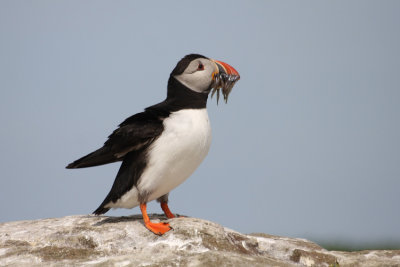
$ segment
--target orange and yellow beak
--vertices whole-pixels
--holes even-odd
[[[213,74],[213,80],[215,77],[215,75],[223,73],[229,76],[236,76],[238,81],[240,78],[240,76],[236,69],[224,62],[216,60],[213,60],[216,66],[216,70]]]

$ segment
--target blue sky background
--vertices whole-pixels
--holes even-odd
[[[160,1],[156,2],[132,1],[0,1],[0,222],[91,213],[103,200],[110,189],[120,163],[80,170],[65,170],[66,164],[100,147],[115,127],[127,117],[165,99],[167,78],[178,60],[188,53],[196,52],[229,63],[239,71],[241,79],[234,88],[227,105],[210,100],[208,106],[213,132],[213,142],[209,155],[197,171],[186,182],[170,194],[171,211],[217,222],[225,226],[245,233],[256,232],[307,238],[315,241],[334,240],[360,244],[372,242],[400,242],[400,141],[400,1]],[[141,212],[137,208],[106,213],[114,216],[135,214]],[[149,205],[150,212],[161,212],[156,202]]]

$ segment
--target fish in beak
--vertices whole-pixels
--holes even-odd
[[[216,67],[216,71],[213,74],[213,80],[211,96],[212,98],[216,92],[217,94],[217,105],[219,100],[220,90],[222,90],[222,94],[226,103],[227,103],[228,99],[228,97],[232,89],[236,82],[240,79],[240,75],[239,74],[233,67],[226,63],[216,60],[211,60],[215,63]]]

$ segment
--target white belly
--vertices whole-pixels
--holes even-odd
[[[164,130],[160,137],[152,144],[149,150],[147,165],[136,187],[131,190],[115,203],[110,203],[109,207],[116,207],[131,208],[138,205],[138,191],[142,194],[148,194],[148,201],[154,200],[168,193],[187,179],[195,170],[200,164],[208,153],[211,142],[211,129],[209,121],[208,114],[206,109],[186,109],[171,113],[169,117],[164,120]]]
[[[211,142],[211,129],[209,121],[208,114],[206,109],[187,109],[172,113],[164,122],[164,131],[160,137],[153,143],[151,150],[148,156],[148,166],[144,172],[137,186],[140,192],[145,191],[149,193],[149,201],[156,199],[169,192],[188,178],[200,164],[208,153]]]

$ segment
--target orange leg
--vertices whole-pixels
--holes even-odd
[[[153,232],[154,234],[158,235],[162,235],[172,229],[169,225],[170,224],[162,222],[160,223],[155,223],[151,222],[147,214],[147,208],[146,203],[142,203],[144,204],[140,204],[140,208],[143,216],[143,218],[146,228]]]
[[[170,218],[175,218],[175,216],[170,210],[168,206],[167,202],[161,202],[161,207],[167,217],[167,218],[172,219]]]

